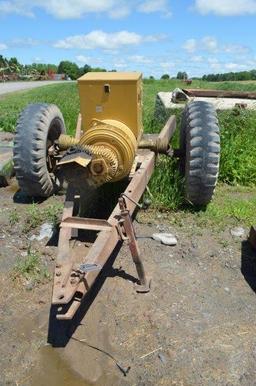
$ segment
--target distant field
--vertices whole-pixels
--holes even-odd
[[[229,184],[252,185],[256,185],[256,112],[248,111],[242,111],[238,114],[232,111],[219,112],[219,118],[221,130],[221,144],[222,152],[221,157],[220,180]],[[57,104],[62,111],[66,123],[67,129],[70,134],[74,133],[77,117],[79,110],[79,100],[76,84],[62,84],[42,87],[28,91],[14,93],[0,99],[0,130],[14,132],[17,119],[20,112],[28,103],[43,102]],[[159,160],[159,166],[150,185],[152,193],[158,205],[175,208],[181,204],[181,190],[182,182],[180,177],[177,172],[177,167],[176,162],[165,158]],[[174,80],[164,80],[156,81],[146,80],[144,83],[144,95],[143,99],[144,103],[144,130],[147,132],[158,132],[162,126],[153,118],[155,98],[158,91],[169,91],[177,87],[183,87],[190,88],[182,82]],[[256,82],[224,82],[216,83],[212,82],[194,81],[191,88],[209,88],[248,91],[256,91]],[[179,124],[181,111],[174,111],[177,116],[178,126]],[[178,135],[174,140],[175,144],[178,145]]]

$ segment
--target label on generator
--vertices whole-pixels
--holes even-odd
[[[104,112],[103,111],[103,106],[99,105],[96,105],[96,113]]]

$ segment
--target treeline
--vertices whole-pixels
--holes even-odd
[[[237,81],[252,80],[256,80],[256,70],[252,70],[250,71],[232,72],[217,74],[212,74],[204,75],[202,78],[202,80],[209,81],[216,81],[214,82],[223,81]]]
[[[28,65],[19,63],[18,59],[15,57],[8,59],[0,55],[0,75],[5,76],[12,74],[17,74],[19,78],[29,78],[46,77],[52,74],[64,74],[68,78],[75,80],[80,76],[88,72],[93,71],[100,72],[104,71],[105,73],[106,69],[98,67],[92,67],[86,64],[80,68],[76,63],[69,61],[62,61],[57,65],[53,64],[37,63],[33,63]]]

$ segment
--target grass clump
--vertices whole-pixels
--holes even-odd
[[[12,226],[19,222],[20,218],[20,215],[18,213],[16,208],[15,208],[11,210],[9,214],[9,224]]]
[[[40,225],[44,222],[48,222],[55,226],[58,224],[60,215],[63,209],[63,205],[59,203],[52,204],[47,206],[48,207],[41,208],[38,204],[34,203],[28,207],[28,208],[25,215],[25,219],[23,228],[23,232],[26,233],[30,231]]]
[[[28,281],[33,281],[34,283],[38,283],[42,282],[46,279],[49,279],[50,275],[47,268],[42,262],[39,255],[36,251],[32,251],[30,246],[29,246],[26,257],[21,258],[23,257],[20,258],[14,268],[14,279],[18,278],[19,277],[24,278]]]

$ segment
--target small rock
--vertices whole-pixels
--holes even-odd
[[[231,235],[236,237],[240,237],[244,236],[245,232],[244,228],[240,227],[237,227],[235,228],[230,231]]]
[[[192,247],[192,248],[196,249],[198,246],[198,245],[193,239],[191,243]]]
[[[164,233],[165,231],[165,230],[164,226],[160,225],[157,225],[156,228],[160,231],[158,232]]]
[[[35,284],[33,280],[29,280],[31,281],[28,281],[25,285],[26,290],[30,291],[34,288]]]
[[[26,257],[28,255],[27,251],[23,251],[25,252],[21,252],[21,256],[24,257]]]
[[[31,240],[35,240],[40,241],[46,238],[50,239],[52,237],[53,233],[53,225],[49,223],[45,223],[41,225],[40,232],[39,236],[33,235],[28,239]]]
[[[229,293],[230,291],[231,290],[227,287],[225,287],[224,290]]]
[[[166,360],[165,356],[161,353],[158,353],[158,357],[163,364],[166,364]]]
[[[156,233],[152,235],[152,238],[156,241],[160,241],[162,244],[171,246],[175,246],[177,244],[177,240],[175,236],[173,234],[165,233]]]

